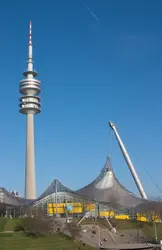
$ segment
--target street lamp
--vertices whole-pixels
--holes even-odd
[[[98,246],[100,250],[100,244],[101,240],[100,233],[100,227],[99,226],[95,227],[98,229]]]
[[[154,220],[154,227],[155,237],[156,243],[158,241],[157,232],[156,222]]]

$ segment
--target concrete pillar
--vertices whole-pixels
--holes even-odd
[[[36,197],[36,192],[35,173],[35,169],[34,150],[34,115],[32,114],[27,114],[26,117],[27,121],[26,128],[26,162],[25,181],[25,198],[30,199],[35,199]]]

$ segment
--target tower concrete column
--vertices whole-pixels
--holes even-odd
[[[28,47],[28,54],[27,69],[23,74],[25,78],[20,81],[20,92],[22,95],[20,98],[20,105],[19,103],[20,110],[19,110],[22,114],[26,115],[26,156],[25,177],[25,198],[28,199],[35,199],[36,197],[36,193],[35,172],[35,165],[34,144],[34,115],[35,115],[41,112],[41,100],[39,96],[37,96],[40,92],[41,91],[40,86],[40,81],[34,77],[38,76],[37,75],[37,72],[33,69],[33,65],[32,44],[32,22],[30,22],[29,40]]]
[[[34,145],[34,118],[33,114],[27,114],[26,117],[26,160],[25,179],[25,197],[28,199],[35,199],[36,197],[36,192],[35,173],[35,164]]]

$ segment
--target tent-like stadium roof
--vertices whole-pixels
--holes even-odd
[[[121,206],[120,207],[130,208],[141,207],[141,205],[147,206],[150,204],[157,204],[157,202],[142,199],[138,197],[123,186],[120,183],[116,177],[110,162],[110,157],[107,157],[106,162],[100,174],[96,179],[86,186],[78,190],[74,191],[63,185],[60,181],[55,179],[41,195],[35,200],[27,200],[23,198],[17,197],[7,191],[6,189],[2,188],[0,190],[0,202],[3,203],[15,206],[18,206],[30,204],[33,205],[45,198],[53,194],[58,193],[67,193],[68,195],[80,197],[81,199],[85,199],[94,202],[110,205],[110,204],[115,207]]]
[[[144,199],[138,197],[134,194],[129,191],[123,186],[120,183],[117,179],[114,172],[110,161],[110,157],[107,157],[106,163],[98,177],[91,183],[88,185],[76,191],[79,194],[87,197],[91,200],[94,200],[101,203],[109,203],[115,206],[134,207],[135,207],[144,202]]]

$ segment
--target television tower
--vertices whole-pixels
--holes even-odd
[[[19,104],[20,109],[19,112],[26,115],[26,159],[25,180],[25,198],[30,199],[35,199],[36,197],[36,193],[35,172],[35,162],[34,157],[35,159],[34,150],[34,115],[40,113],[41,110],[40,97],[35,95],[40,94],[40,81],[36,79],[37,73],[33,68],[32,44],[32,22],[30,21],[29,41],[28,48],[28,53],[27,70],[23,73],[24,79],[20,81],[20,86],[19,90],[22,95],[23,95],[20,99],[20,106]]]

